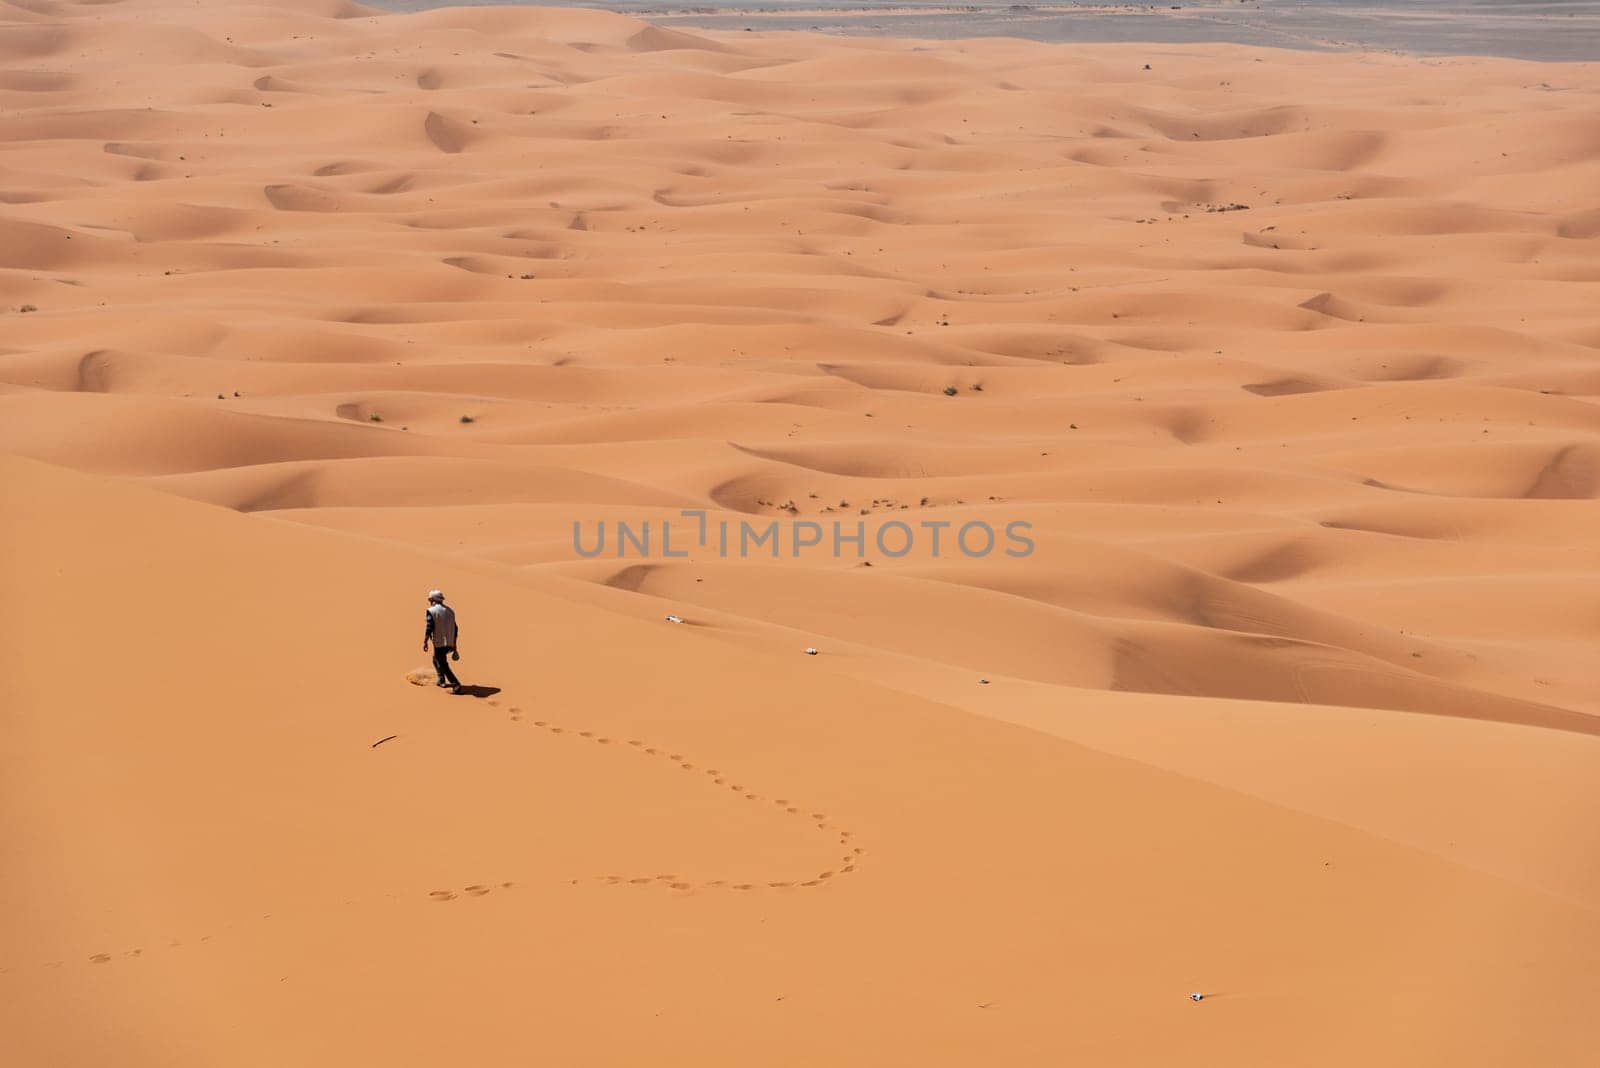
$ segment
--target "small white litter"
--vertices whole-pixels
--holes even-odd
[[[804,651],[806,655],[811,655],[813,656],[818,655],[818,650],[814,647],[806,647]]]
[[[665,620],[670,623],[680,624],[684,622],[682,618],[676,615],[670,615],[665,616]]]
[[[1203,1000],[1203,994],[1199,992],[1192,992],[1189,996],[1192,1001],[1197,1002]]]

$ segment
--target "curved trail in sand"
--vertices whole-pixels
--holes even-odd
[[[679,892],[724,890],[737,892],[817,888],[857,872],[868,851],[857,842],[852,832],[838,827],[824,812],[808,812],[805,806],[789,798],[769,798],[734,780],[739,777],[722,769],[701,767],[683,754],[637,739],[613,739],[585,729],[575,729],[543,719],[528,719],[517,706],[506,707],[508,723],[528,725],[558,739],[576,739],[668,761],[683,771],[705,776],[713,787],[724,787],[746,802],[771,804],[789,816],[808,822],[815,830],[836,838],[842,852],[833,864],[812,874],[784,879],[688,879],[674,873],[647,875],[608,874],[581,878],[558,878],[551,881],[577,886],[585,882],[614,886],[653,887]],[[484,897],[492,893],[508,891],[528,882],[526,876],[426,891],[426,899],[438,903]],[[120,959],[137,960],[152,950],[139,946],[131,949],[97,950],[81,958],[91,964],[107,964]],[[187,944],[206,944],[219,937],[216,931],[203,935],[188,933],[173,937],[162,949],[180,949]],[[29,965],[0,960],[0,975],[28,969]],[[293,919],[293,913],[276,910],[261,917],[261,921],[281,921]],[[57,968],[72,962],[68,959],[34,962],[32,968]],[[361,907],[360,900],[344,900],[343,905]],[[219,929],[225,931],[237,930],[237,922]],[[488,701],[490,707],[499,708],[499,701]]]

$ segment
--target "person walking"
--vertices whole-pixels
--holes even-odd
[[[437,677],[436,685],[442,688],[449,687],[455,695],[463,692],[462,685],[450,667],[450,660],[459,661],[458,643],[459,629],[454,611],[445,604],[444,594],[436,589],[429,592],[425,634],[422,647],[426,653],[431,640],[433,647],[433,660]]]

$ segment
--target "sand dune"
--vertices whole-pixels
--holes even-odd
[[[16,606],[13,696],[0,710],[0,1062],[22,1065],[526,1064],[1587,1065],[1600,1035],[1589,1008],[1600,949],[1600,845],[1591,826],[1600,767],[1600,271],[1600,74],[1592,65],[1295,53],[1229,46],[929,42],[667,29],[612,13],[501,6],[386,15],[343,2],[0,1],[0,577]],[[422,593],[436,585],[459,607],[467,696],[438,694],[417,644]],[[720,552],[685,513],[776,533],[753,552]],[[964,529],[1028,530],[1031,554],[966,553]],[[651,550],[617,551],[617,527],[650,524]],[[830,551],[833,523],[862,539]]]

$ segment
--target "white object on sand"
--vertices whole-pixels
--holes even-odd
[[[668,623],[682,623],[683,619],[676,615],[669,614],[665,618]]]
[[[818,655],[818,650],[814,647],[806,647],[804,651],[807,655]]]
[[[1192,992],[1189,996],[1192,1001],[1197,1002],[1201,1001],[1204,995],[1199,992]]]

